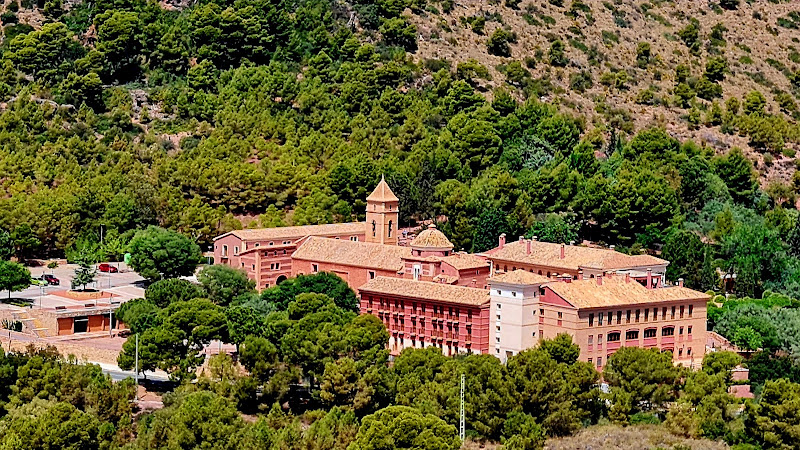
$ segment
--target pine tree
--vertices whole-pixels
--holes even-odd
[[[700,285],[703,290],[710,290],[715,291],[719,289],[720,282],[719,277],[713,263],[712,250],[708,247],[706,247],[700,274]]]
[[[794,227],[790,233],[787,241],[788,247],[788,252],[790,256],[796,257],[800,257],[800,218],[798,218],[795,223]]]

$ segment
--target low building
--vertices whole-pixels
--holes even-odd
[[[29,311],[39,325],[38,329],[46,335],[55,335],[59,336],[86,333],[117,330],[125,326],[116,319],[114,312],[120,304],[100,304],[87,304],[83,306],[61,306],[53,308],[35,309]]]
[[[300,243],[310,236],[317,236],[350,241],[364,241],[366,222],[347,223],[256,229],[235,230],[214,239],[214,263],[225,264],[245,271],[250,279],[256,281],[257,289],[263,289],[279,283],[292,275],[292,255]]]
[[[580,358],[601,369],[613,353],[622,346],[633,346],[671,351],[675,362],[691,367],[700,366],[705,351],[706,331],[706,304],[709,298],[708,294],[678,286],[648,288],[637,282],[628,274],[597,276],[593,279],[568,280],[543,283],[541,278],[531,279],[519,270],[490,279],[493,353],[503,360],[545,339],[551,339],[560,333],[569,333],[580,348]]]
[[[377,243],[339,240],[314,236],[305,239],[292,256],[292,276],[322,272],[333,272],[349,284],[355,291],[369,280],[382,276],[387,277],[401,277],[404,264],[403,258],[411,254],[411,248],[407,247],[394,246]]]
[[[460,353],[489,353],[489,310],[490,300],[487,290],[404,278],[378,277],[359,287],[361,313],[376,315],[384,324],[390,333],[389,348],[392,354],[398,354],[405,348],[423,348],[433,346],[439,348],[446,355],[454,355]]]
[[[664,284],[664,276],[668,261],[649,255],[627,255],[613,249],[597,248],[583,246],[541,242],[535,239],[525,239],[521,237],[518,241],[507,243],[504,233],[499,239],[498,246],[484,253],[492,265],[491,274],[495,274],[520,269],[550,278],[569,277],[576,280],[581,273],[586,278],[593,278],[608,272],[615,272],[620,275],[627,274],[640,283],[658,287]]]

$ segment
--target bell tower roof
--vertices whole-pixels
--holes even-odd
[[[367,202],[398,202],[399,200],[392,191],[386,182],[383,176],[378,184],[374,190],[367,198]]]

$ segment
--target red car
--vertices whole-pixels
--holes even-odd
[[[101,272],[116,273],[118,272],[118,268],[107,263],[106,263],[99,264],[98,269]]]

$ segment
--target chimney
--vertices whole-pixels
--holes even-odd
[[[578,271],[577,280],[583,280],[583,271],[581,270]]]
[[[477,282],[476,278],[472,278],[472,286],[475,287],[476,287],[477,283]]]
[[[611,251],[615,250],[615,245],[610,245],[609,248],[609,250],[613,250]]]
[[[532,240],[528,240],[526,241],[527,247],[527,255],[529,255],[531,254],[532,246]]]
[[[626,273],[625,280],[626,283],[630,283],[631,277],[630,278],[630,273]]]
[[[679,287],[683,287],[684,285],[684,280],[683,278],[679,278],[678,281],[678,285]]]
[[[560,249],[560,259],[565,259],[565,244],[562,243]]]
[[[602,286],[603,282],[603,276],[601,275],[599,275],[595,278],[598,286]]]
[[[506,242],[506,235],[507,234],[503,233],[499,236],[499,242],[498,246],[501,250],[503,248]]]
[[[648,268],[647,270],[646,283],[646,288],[648,289],[652,289],[652,269]]]
[[[519,242],[523,242],[524,240],[524,236],[519,236]]]
[[[532,239],[534,241],[538,241],[538,236],[533,236]]]
[[[569,244],[570,246],[574,246],[575,245],[575,241],[573,240],[574,241],[570,241]]]

